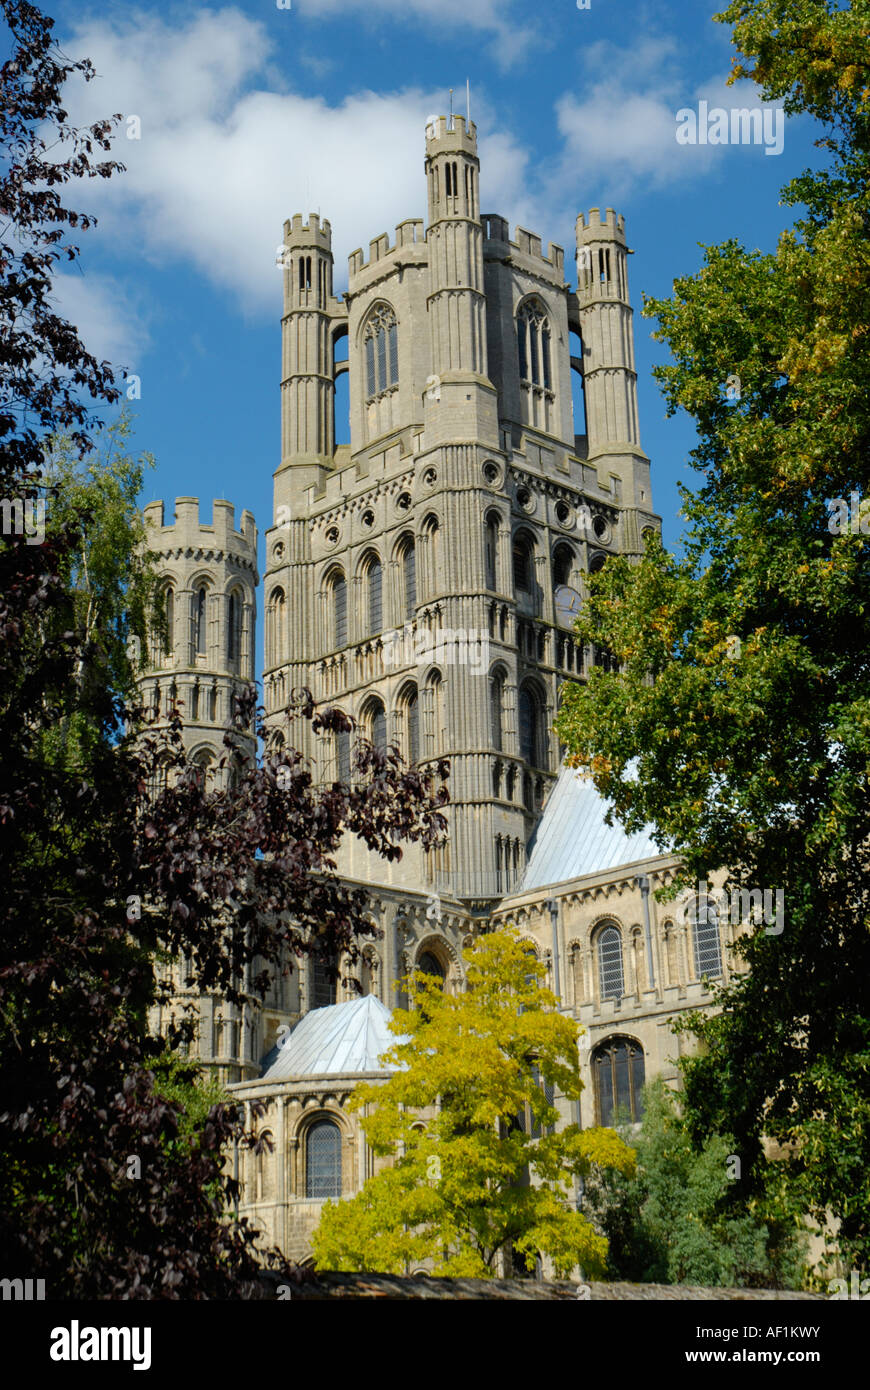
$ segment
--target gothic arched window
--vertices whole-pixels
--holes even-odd
[[[440,755],[444,748],[446,733],[444,719],[444,684],[440,673],[436,671],[429,677],[428,686],[430,696],[432,748],[429,755],[433,757]]]
[[[194,638],[195,652],[199,655],[204,655],[206,651],[206,609],[207,591],[205,586],[201,586],[194,597]]]
[[[521,381],[551,390],[551,327],[545,310],[540,303],[533,301],[522,306],[517,319],[519,369]]]
[[[485,548],[485,586],[488,590],[497,591],[497,562],[499,527],[498,517],[491,513],[487,516],[484,536]]]
[[[503,671],[499,670],[492,674],[490,681],[490,726],[492,747],[498,751],[503,751],[504,695],[505,677]]]
[[[404,543],[401,551],[403,590],[403,617],[408,620],[415,618],[417,599],[416,570],[416,551],[415,544],[412,538],[408,538]]]
[[[172,657],[174,650],[175,598],[173,586],[169,585],[165,590],[163,597],[163,608],[165,624],[165,635],[163,647],[165,657]]]
[[[284,658],[286,607],[285,597],[283,589],[277,588],[270,593],[267,615],[267,636],[268,658],[270,664],[279,664]]]
[[[365,573],[366,577],[368,628],[370,635],[375,635],[381,632],[383,628],[383,574],[381,562],[377,555],[372,555],[367,562]]]
[[[420,758],[420,717],[418,693],[416,686],[409,686],[403,693],[402,702],[405,742],[405,752],[407,760],[412,765],[418,763]]]
[[[574,564],[574,554],[570,546],[560,543],[554,550],[552,563],[553,583],[555,587],[569,584]]]
[[[623,955],[621,934],[615,926],[608,926],[601,933],[598,939],[598,955],[600,990],[602,999],[620,999],[624,993]]]
[[[432,595],[438,592],[440,573],[440,526],[437,517],[429,515],[424,522],[424,531],[427,549],[426,560],[428,593]]]
[[[351,771],[351,757],[350,734],[348,730],[338,730],[335,735],[337,771],[338,780],[346,783],[350,781]]]
[[[367,401],[398,384],[398,352],[396,315],[387,304],[378,304],[373,310],[368,319],[364,333]]]
[[[446,977],[446,971],[442,963],[434,953],[427,951],[421,955],[416,965],[416,969],[421,972],[437,978],[443,983]]]
[[[642,1089],[645,1077],[644,1049],[633,1039],[614,1037],[605,1041],[591,1054],[597,1112],[597,1124],[606,1127],[619,1120],[635,1122],[643,1117]]]
[[[385,753],[387,745],[387,728],[386,715],[383,703],[377,699],[373,699],[366,710],[366,722],[369,741],[380,751]]]
[[[227,643],[227,658],[230,663],[239,663],[241,652],[242,612],[242,597],[239,591],[235,590],[229,595],[228,610]]]
[[[348,637],[347,588],[345,577],[342,571],[337,569],[330,576],[329,585],[331,604],[332,633],[333,645],[336,649],[347,645]]]
[[[310,1126],[306,1138],[306,1197],[315,1200],[341,1197],[341,1135],[338,1126],[331,1120],[321,1120]]]
[[[520,689],[518,704],[520,757],[531,767],[543,767],[544,761],[542,731],[542,720],[541,701],[537,692],[531,686],[525,686]]]

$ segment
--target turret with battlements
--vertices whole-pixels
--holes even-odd
[[[144,703],[164,720],[177,702],[184,722],[184,742],[190,758],[201,765],[205,776],[220,785],[237,775],[240,768],[229,764],[221,771],[218,764],[226,755],[222,737],[232,713],[232,693],[254,679],[257,573],[257,530],[252,513],[242,511],[240,530],[235,529],[234,504],[222,499],[214,500],[211,523],[201,522],[197,497],[176,498],[174,518],[167,525],[162,500],[144,507],[147,543],[156,556],[167,626],[166,641],[153,634],[140,680]],[[255,751],[253,730],[242,745],[242,758],[253,759]]]

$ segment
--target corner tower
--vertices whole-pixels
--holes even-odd
[[[428,303],[431,373],[437,384],[437,393],[427,390],[426,429],[428,445],[455,439],[474,439],[498,444],[497,394],[488,376],[485,286],[476,127],[461,116],[441,117],[427,125],[425,166],[428,194],[428,225],[426,235],[428,251],[429,285]]]
[[[231,716],[233,692],[254,680],[257,571],[257,531],[252,513],[243,511],[240,530],[234,530],[234,504],[215,499],[211,525],[200,521],[198,498],[176,498],[174,520],[164,525],[164,502],[153,502],[144,509],[147,543],[156,556],[167,629],[166,645],[153,638],[139,682],[144,704],[166,719],[174,702],[179,702],[184,726],[183,735],[187,755],[202,766],[207,775],[217,776],[217,766],[226,753],[222,738]],[[257,745],[253,732],[244,741],[246,757],[253,761]],[[233,777],[235,769],[229,767],[223,777]]]
[[[570,327],[578,329],[583,345],[583,374],[587,420],[587,459],[596,466],[603,463],[621,479],[624,499],[646,504],[644,511],[651,511],[649,461],[640,444],[632,310],[628,291],[627,249],[623,216],[609,207],[602,216],[599,208],[591,208],[587,219],[581,212],[576,222],[578,284],[576,301],[577,317]],[[641,525],[636,518],[626,529],[626,551],[642,553]]]

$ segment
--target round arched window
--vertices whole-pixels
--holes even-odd
[[[640,1044],[632,1039],[617,1037],[607,1040],[593,1051],[592,1062],[598,1124],[605,1126],[621,1122],[634,1122],[640,1120],[643,1114],[642,1090],[645,1077],[644,1054]]]

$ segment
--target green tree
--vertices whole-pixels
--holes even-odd
[[[390,1027],[400,1038],[384,1059],[397,1069],[387,1082],[359,1087],[350,1104],[370,1109],[360,1121],[375,1154],[394,1156],[393,1165],[376,1174],[352,1200],[326,1204],[312,1242],[317,1268],[399,1272],[430,1258],[437,1274],[493,1277],[499,1253],[520,1255],[531,1269],[539,1252],[551,1256],[558,1272],[566,1275],[578,1264],[588,1277],[603,1270],[607,1242],[575,1208],[571,1180],[589,1173],[594,1166],[633,1172],[633,1151],[610,1129],[557,1128],[552,1087],[572,1101],[580,1092],[576,1023],[556,1011],[556,998],[540,983],[544,971],[511,930],[498,930],[480,937],[466,952],[467,989],[451,995],[432,977],[415,971],[409,983],[415,1008],[394,1012]],[[434,1111],[421,1130],[420,1111]]]
[[[671,414],[683,408],[696,422],[699,442],[691,458],[701,484],[682,493],[688,528],[681,560],[651,542],[638,565],[615,559],[594,580],[578,631],[614,652],[620,668],[569,688],[556,726],[576,765],[587,767],[625,825],[655,824],[663,843],[683,857],[688,883],[724,867],[735,887],[783,891],[784,931],[757,924],[739,947],[750,971],[718,993],[719,1012],[684,1024],[705,1043],[700,1054],[684,1061],[687,1124],[698,1147],[710,1133],[731,1133],[749,1191],[762,1193],[769,1177],[762,1144],[765,1133],[782,1146],[791,1202],[820,1221],[835,1217],[842,1254],[858,1268],[870,1263],[870,720],[867,656],[870,636],[870,394],[870,4],[819,0],[737,0],[717,19],[734,24],[734,41],[741,55],[732,77],[753,76],[766,98],[822,121],[829,167],[803,173],[783,191],[783,201],[807,210],[769,254],[730,241],[707,249],[700,272],[676,281],[672,298],[646,304],[674,360],[658,371]],[[739,377],[739,399],[727,399],[725,382]]]
[[[805,1240],[793,1219],[782,1220],[756,1203],[742,1203],[740,1168],[734,1163],[733,1140],[729,1135],[710,1135],[698,1151],[677,1111],[676,1099],[660,1077],[645,1086],[645,1110],[639,1134],[631,1136],[637,1155],[637,1174],[628,1177],[611,1172],[594,1179],[587,1188],[586,1208],[608,1240],[608,1272],[614,1279],[731,1287],[800,1287]]]

